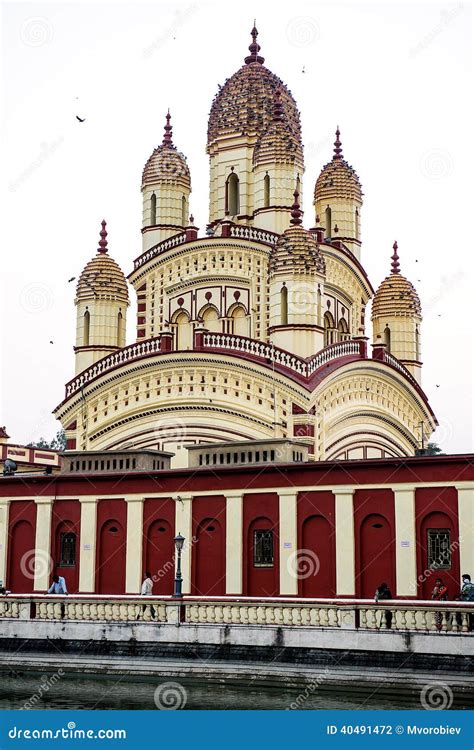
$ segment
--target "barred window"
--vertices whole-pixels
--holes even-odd
[[[259,567],[273,567],[274,559],[274,555],[273,548],[274,544],[273,539],[273,532],[270,530],[254,530],[254,566]]]
[[[451,554],[450,529],[429,529],[427,533],[428,561],[428,567],[435,569],[451,569]]]
[[[60,545],[61,553],[60,566],[63,567],[76,565],[76,536],[73,532],[61,533]]]

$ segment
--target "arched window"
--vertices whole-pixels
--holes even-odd
[[[231,330],[234,335],[243,336],[249,336],[249,320],[245,310],[242,305],[236,305],[231,314]]]
[[[296,189],[299,194],[301,193],[301,182],[299,174],[297,175],[296,184]]]
[[[343,317],[339,321],[338,326],[339,340],[342,341],[349,340],[350,336],[349,330],[347,322]]]
[[[191,322],[187,313],[183,311],[177,315],[175,322],[175,334],[176,350],[180,350],[180,351],[192,349],[193,343],[193,331]]]
[[[333,317],[330,312],[326,312],[324,316],[325,346],[328,346],[336,342],[338,333],[337,329],[336,329]]]
[[[386,345],[386,349],[389,353],[391,350],[391,331],[387,324],[386,326],[383,333],[384,344]]]
[[[123,316],[120,310],[117,317],[117,344],[119,347],[123,346]]]
[[[359,212],[357,207],[355,210],[355,237],[358,241],[360,237],[360,231]]]
[[[60,567],[69,566],[76,566],[76,534],[72,532],[66,532],[61,534],[60,541],[60,560],[59,565]]]
[[[154,226],[156,223],[156,196],[154,192],[151,196],[150,203],[150,225]]]
[[[238,215],[240,212],[239,180],[238,176],[233,171],[229,176],[226,183],[226,213],[232,216]]]
[[[321,327],[321,322],[322,302],[322,296],[321,291],[318,287],[317,298],[317,325]]]
[[[331,238],[332,234],[332,213],[331,209],[328,205],[325,212],[325,234],[327,238]]]
[[[270,205],[270,177],[267,173],[264,178],[264,207],[269,207]]]
[[[280,309],[281,313],[280,315],[281,321],[281,325],[288,325],[288,289],[284,283],[280,291]]]
[[[416,361],[420,361],[421,354],[420,347],[420,330],[418,325],[416,325],[415,332],[415,353]]]
[[[87,309],[84,314],[83,331],[83,346],[89,346],[90,334],[90,314]]]
[[[187,219],[187,203],[186,198],[183,194],[181,204],[182,202],[182,217],[181,222],[183,227],[186,227],[188,222]]]
[[[203,310],[200,316],[203,322],[203,327],[210,331],[215,332],[221,332],[221,324],[220,324],[218,312],[215,307],[210,305]]]

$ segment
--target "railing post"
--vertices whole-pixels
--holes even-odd
[[[34,603],[29,600],[25,601],[21,601],[19,604],[19,619],[24,620],[28,620],[33,619],[35,613],[34,608]]]
[[[196,328],[194,332],[194,350],[199,350],[204,349],[204,337],[208,330],[204,328]]]
[[[372,344],[372,358],[383,362],[385,358],[386,344],[381,342],[376,342],[378,343]]]
[[[168,352],[172,350],[173,338],[173,333],[170,331],[164,331],[160,333],[159,348],[159,352]]]
[[[368,337],[360,336],[354,338],[354,342],[355,341],[358,343],[359,347],[359,353],[361,358],[366,359],[367,357],[367,345]]]

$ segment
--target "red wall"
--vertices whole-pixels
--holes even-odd
[[[192,516],[193,543],[192,552],[191,593],[195,595],[203,595],[216,596],[225,594],[225,550],[226,528],[226,501],[224,497],[218,496],[203,497],[193,499]]]
[[[172,594],[174,590],[175,560],[175,547],[174,543],[175,531],[175,501],[170,498],[162,499],[151,499],[145,499],[144,508],[143,535],[143,575],[147,571],[151,573],[153,583],[153,594],[158,596]]]
[[[373,598],[376,590],[381,582],[386,582],[395,597],[396,595],[395,540],[395,520],[393,492],[389,489],[375,489],[373,490],[357,490],[354,494],[355,569],[356,573],[356,596],[360,598]]]
[[[299,494],[297,508],[298,540],[298,548],[301,552],[298,562],[299,579],[298,586],[298,592],[299,596],[329,598],[335,596],[336,592],[335,549],[335,504],[333,492],[306,492]]]
[[[466,572],[472,575],[474,571],[460,571],[458,539],[459,535],[457,514],[458,512],[457,491],[455,487],[438,488],[439,487],[417,489],[415,496],[416,534],[418,542],[417,551],[418,596],[424,599],[430,599],[436,577],[441,577],[448,588],[448,598],[452,599],[460,592],[460,574]],[[448,528],[451,532],[451,540],[452,556],[450,569],[428,570],[427,532],[428,528]]]
[[[126,520],[127,512],[125,500],[102,500],[98,502],[97,521],[97,543],[96,566],[96,592],[100,594],[125,594],[126,539]]]
[[[272,493],[254,494],[244,496],[243,505],[243,556],[244,572],[243,577],[244,595],[253,596],[279,596],[279,499],[277,494]],[[270,568],[260,568],[254,566],[253,549],[253,531],[259,529],[272,529],[274,533],[274,565]]]
[[[31,501],[16,501],[10,504],[9,515],[8,556],[7,579],[5,583],[6,587],[14,593],[32,593],[34,586],[34,559],[36,524],[36,504]]]
[[[64,577],[66,581],[67,588],[69,593],[77,593],[79,581],[80,545],[80,520],[81,512],[79,500],[60,500],[55,502],[53,506],[51,536],[51,555],[54,567],[54,572]],[[64,567],[59,565],[61,557],[61,534],[65,532],[72,532],[76,534],[76,565]]]

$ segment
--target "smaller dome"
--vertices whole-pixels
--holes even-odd
[[[397,241],[393,246],[394,253],[392,256],[392,267],[391,274],[382,281],[374,296],[372,306],[372,320],[382,317],[402,316],[405,317],[417,317],[421,318],[422,313],[420,300],[415,288],[400,272],[398,249]]]
[[[102,220],[99,247],[96,254],[87,264],[82,272],[77,285],[76,294],[76,303],[80,301],[109,300],[117,300],[129,305],[129,298],[127,281],[119,265],[107,253],[107,240],[106,221]]]
[[[269,264],[269,274],[283,270],[296,273],[313,275],[317,273],[325,275],[325,262],[315,238],[309,231],[303,228],[301,219],[302,213],[298,202],[299,196],[298,191],[294,192],[295,201],[292,207],[292,214],[291,225],[278,239],[275,246],[270,255]]]
[[[164,137],[161,145],[155,148],[145,165],[142,176],[142,188],[147,185],[165,184],[168,185],[177,185],[187,190],[191,191],[191,184],[190,173],[185,156],[180,152],[176,148],[172,141],[172,127],[170,124],[170,115],[168,111],[166,117],[166,121]]]
[[[297,162],[299,166],[303,169],[303,150],[300,138],[296,137],[285,118],[283,105],[281,101],[281,93],[279,89],[275,92],[274,103],[274,111],[273,120],[255,146],[253,156],[253,162],[255,166],[273,163],[290,164]]]
[[[316,182],[314,194],[314,202],[319,200],[328,201],[337,198],[355,199],[362,204],[362,190],[359,178],[356,172],[351,165],[343,159],[341,142],[339,138],[340,134],[339,128],[336,129],[336,140],[334,143],[334,155],[332,161],[324,166]]]

